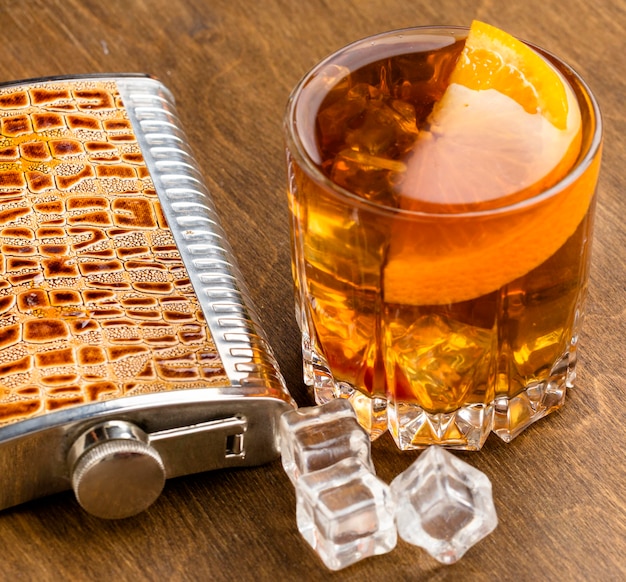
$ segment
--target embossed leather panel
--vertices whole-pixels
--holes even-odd
[[[0,424],[74,405],[144,393],[223,385],[229,382],[178,250],[161,211],[158,197],[114,82],[88,80],[70,83],[44,82],[24,89],[8,88],[0,90]]]

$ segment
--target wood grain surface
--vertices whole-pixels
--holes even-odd
[[[426,24],[469,24],[473,18],[482,19],[557,53],[580,72],[597,95],[604,115],[605,145],[587,315],[582,335],[578,381],[563,410],[535,424],[508,445],[491,436],[482,452],[461,455],[491,478],[500,522],[495,532],[469,551],[461,561],[450,567],[441,566],[424,552],[401,541],[392,553],[363,561],[338,573],[328,572],[296,530],[294,492],[279,462],[252,469],[215,472],[170,480],[159,500],[146,513],[122,521],[102,521],[81,511],[70,492],[0,511],[0,580],[312,580],[497,580],[614,581],[626,579],[626,532],[624,442],[626,419],[625,353],[626,317],[624,157],[626,145],[624,29],[626,25],[626,0],[526,0],[522,2],[443,0],[436,2],[397,0],[301,0],[0,0],[0,18],[4,39],[0,61],[0,81],[95,72],[147,72],[165,81],[177,98],[179,111],[292,394],[301,406],[312,402],[302,383],[298,333],[293,316],[281,116],[288,96],[298,79],[321,58],[351,41],[384,30]],[[416,454],[399,452],[387,436],[372,446],[378,474],[388,482],[412,463]]]

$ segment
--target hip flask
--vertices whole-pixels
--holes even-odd
[[[71,488],[85,511],[102,518],[123,518],[139,513],[157,499],[167,478],[222,468],[262,464],[278,457],[278,417],[294,405],[250,300],[210,196],[178,118],[173,97],[164,85],[152,77],[138,75],[95,76],[29,80],[0,86],[0,509]]]

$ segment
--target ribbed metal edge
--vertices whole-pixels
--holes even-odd
[[[267,340],[234,258],[210,195],[176,113],[174,98],[166,87],[155,79],[123,77],[115,80],[127,111],[162,206],[163,211],[176,242],[227,374],[233,386],[245,391],[249,389],[257,392],[260,386],[270,384],[288,394],[276,360]]]

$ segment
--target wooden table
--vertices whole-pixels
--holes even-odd
[[[584,76],[597,95],[604,113],[605,147],[587,317],[582,336],[578,387],[569,394],[565,409],[536,424],[508,445],[491,436],[482,452],[463,456],[492,479],[500,524],[494,533],[470,550],[458,564],[444,568],[420,550],[401,542],[391,554],[363,561],[334,575],[327,571],[296,530],[294,492],[278,461],[264,467],[196,475],[169,481],[160,499],[144,514],[122,521],[101,521],[83,512],[68,492],[0,512],[1,580],[552,580],[626,580],[626,526],[623,433],[626,399],[624,342],[626,318],[624,158],[626,154],[624,27],[626,0],[491,2],[443,0],[436,2],[379,1],[197,0],[3,0],[0,4],[0,21],[4,35],[0,65],[0,80],[96,72],[146,72],[161,78],[175,94],[182,118],[292,394],[301,406],[312,404],[301,380],[300,347],[293,312],[281,120],[288,94],[299,78],[322,57],[354,39],[388,29],[427,24],[468,24],[477,17],[545,47],[566,59]],[[373,453],[379,475],[387,482],[411,464],[416,454],[399,452],[387,436],[374,443]]]

